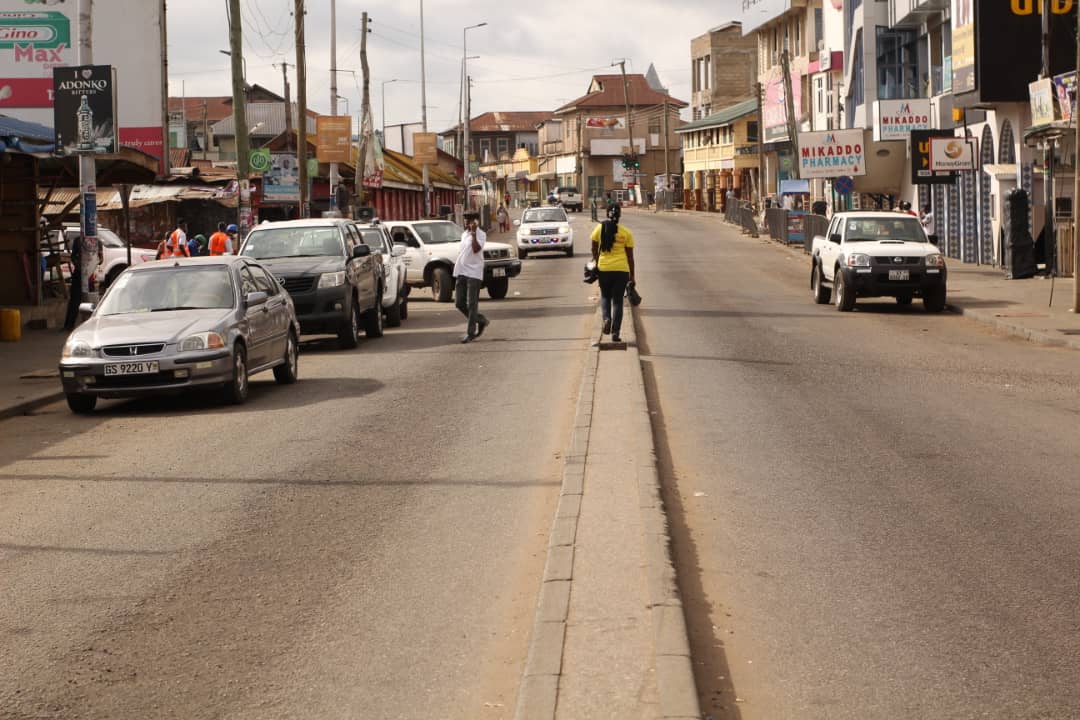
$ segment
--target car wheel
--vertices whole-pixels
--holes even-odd
[[[844,312],[851,311],[855,305],[855,300],[854,291],[847,286],[843,272],[838,268],[835,275],[834,285],[835,303],[837,310]]]
[[[897,304],[904,306],[911,305],[913,301],[913,296],[909,294],[903,294],[896,297]]]
[[[944,310],[946,303],[946,290],[944,286],[931,291],[923,297],[923,303],[925,311],[929,313],[937,313]]]
[[[290,329],[287,339],[284,359],[283,363],[277,366],[273,370],[276,382],[280,384],[291,384],[296,382],[298,378],[298,358],[299,352],[297,339],[294,332]]]
[[[233,354],[233,377],[226,386],[226,398],[229,403],[239,405],[246,401],[249,391],[249,381],[248,368],[246,360],[246,350],[244,346],[238,343],[235,347]]]
[[[520,248],[518,250],[518,259],[526,259],[528,256],[528,250]]]
[[[432,273],[432,290],[433,298],[438,302],[451,302],[453,284],[449,270],[444,267],[436,267]]]
[[[102,284],[102,290],[108,289],[115,280],[118,275],[126,269],[126,266],[116,266],[107,274]]]
[[[407,297],[403,296],[401,299],[400,306],[401,317],[403,321],[408,318],[408,305],[409,305]]]
[[[826,304],[830,301],[831,295],[831,290],[823,284],[823,274],[819,263],[814,261],[812,271],[811,286],[814,302],[818,304]]]
[[[389,327],[398,327],[401,325],[403,317],[402,310],[405,300],[399,296],[393,305],[386,309],[386,325]]]
[[[381,294],[376,296],[374,307],[365,313],[364,320],[364,330],[366,338],[373,339],[382,337],[383,333],[383,324],[382,301]]]
[[[80,394],[71,393],[66,395],[66,399],[70,409],[73,413],[80,414],[91,414],[96,406],[97,397],[92,395]]]
[[[573,257],[574,255],[574,248],[572,244],[567,248],[565,252],[567,257]]]
[[[496,300],[505,298],[508,292],[508,288],[509,282],[507,278],[492,278],[487,285],[487,291],[490,298]]]
[[[339,331],[339,346],[343,349],[353,349],[357,347],[359,343],[360,323],[360,315],[355,297],[353,298],[349,321],[347,325]]]

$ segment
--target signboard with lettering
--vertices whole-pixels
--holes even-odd
[[[1030,108],[1032,117],[1031,126],[1047,125],[1055,121],[1054,93],[1053,82],[1049,77],[1029,83]]]
[[[931,171],[972,171],[977,169],[976,159],[977,155],[976,149],[977,143],[975,138],[946,137],[948,138],[930,138],[930,157],[929,162]]]
[[[352,160],[350,156],[351,126],[352,121],[350,116],[320,116],[316,117],[316,157],[320,162],[331,163],[348,163]]]
[[[874,141],[895,140],[907,140],[913,130],[925,130],[931,128],[930,99],[906,99],[904,100],[880,100],[874,102],[874,133],[873,137]]]
[[[263,200],[267,202],[277,202],[298,203],[300,198],[299,185],[299,169],[297,157],[292,153],[272,153],[270,167],[263,175]]]
[[[914,185],[935,184],[952,184],[956,176],[951,172],[935,172],[930,169],[930,142],[932,138],[952,138],[954,133],[950,130],[922,130],[912,132],[910,144],[911,150],[911,180]]]
[[[800,133],[798,137],[798,156],[799,177],[803,179],[816,178],[833,178],[846,175],[850,176],[866,174],[862,129],[841,130]]]
[[[55,68],[53,72],[54,116],[53,122],[56,146],[63,154],[109,154],[117,151],[116,100],[115,74],[111,66],[88,65]]]
[[[974,0],[952,0],[951,16],[952,20],[952,41],[951,70],[953,93],[963,93],[975,89],[975,20],[973,10]]]
[[[419,163],[432,165],[438,163],[438,158],[437,137],[435,133],[413,133],[414,160]]]
[[[782,74],[778,68],[774,68],[773,76],[766,85],[762,106],[765,142],[788,140],[786,89]],[[801,106],[801,76],[793,71],[791,77],[792,99],[796,117],[798,117]]]

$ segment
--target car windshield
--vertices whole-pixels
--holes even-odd
[[[362,241],[374,251],[381,252],[387,252],[386,244],[381,230],[377,228],[366,227],[356,227],[361,236]]]
[[[891,240],[898,241],[926,242],[926,238],[920,222],[912,216],[899,216],[895,218],[851,218],[846,221],[846,242]]]
[[[230,273],[225,266],[175,266],[140,272],[129,272],[120,276],[106,294],[98,311],[98,315],[114,315],[196,309],[232,308],[235,303],[235,293]]]
[[[344,256],[344,249],[338,229],[333,226],[301,226],[299,227],[272,227],[253,230],[245,242],[241,254],[256,259],[321,256]]]
[[[562,222],[566,222],[567,218],[565,213],[562,209],[556,208],[538,208],[526,210],[522,219],[523,223]]]
[[[562,187],[558,189],[560,193],[577,193],[578,189],[575,187]]]
[[[425,244],[440,244],[460,242],[464,229],[453,222],[445,221],[439,222],[431,222],[415,223],[412,227]]]

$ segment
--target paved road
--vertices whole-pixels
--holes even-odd
[[[810,303],[808,262],[766,242],[743,237],[713,220],[632,213],[625,216],[638,240],[642,356],[667,493],[703,711],[716,718],[1074,718],[1080,716],[1080,572],[1080,445],[1076,441],[1080,372],[1076,352],[1044,348],[993,334],[954,314],[925,315],[919,306],[862,302],[851,315]]]
[[[0,718],[504,718],[512,716],[545,556],[592,314],[578,259],[530,258],[506,300],[481,306],[494,322],[481,341],[462,347],[463,319],[451,306],[432,303],[427,292],[415,296],[406,325],[347,353],[328,343],[308,343],[301,355],[301,382],[282,388],[263,375],[243,408],[223,408],[202,398],[102,403],[92,419],[72,417],[62,403],[0,424]]]

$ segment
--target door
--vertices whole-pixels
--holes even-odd
[[[830,281],[834,279],[834,269],[840,246],[838,243],[833,242],[833,236],[842,232],[842,219],[834,217],[830,224],[826,233],[826,242],[822,245],[820,253],[820,260],[824,277]]]
[[[252,369],[264,365],[268,360],[268,341],[270,333],[270,321],[268,303],[246,308],[245,315],[248,326],[247,343],[248,367]],[[260,290],[250,269],[245,264],[240,270],[241,297],[243,302],[249,294]]]
[[[285,299],[284,292],[262,266],[249,266],[258,290],[266,292],[268,297],[266,305],[267,313],[267,355],[268,361],[284,356],[289,323],[288,305]]]
[[[404,243],[406,247],[406,253],[404,259],[406,270],[406,282],[412,285],[423,286],[423,273],[424,263],[421,245],[418,239],[408,226],[400,225],[391,227],[391,235],[394,243]]]
[[[359,245],[366,245],[356,228],[351,224],[347,224],[342,228],[347,237],[346,244],[349,252],[348,273],[351,283],[356,291],[356,296],[359,301],[361,312],[375,306],[377,288],[376,284],[379,270],[377,265],[378,257],[373,250],[369,256],[357,259],[352,258],[353,249]]]

